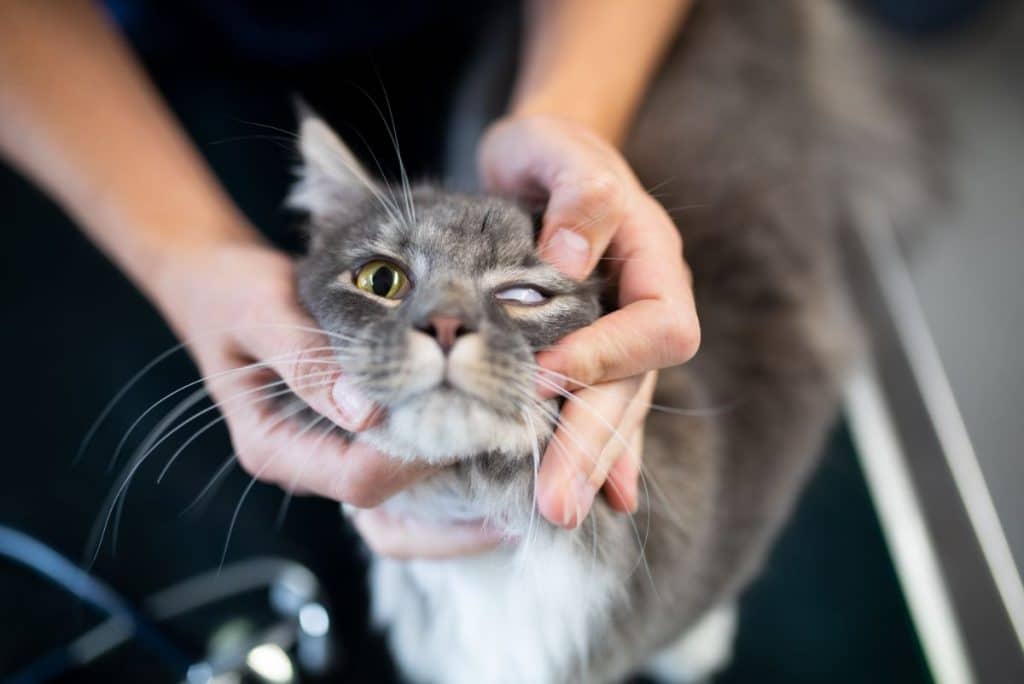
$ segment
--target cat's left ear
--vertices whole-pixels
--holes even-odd
[[[324,219],[343,211],[353,203],[380,192],[376,182],[362,166],[348,147],[312,109],[301,100],[297,100],[296,105],[299,121],[299,150],[302,162],[298,169],[298,180],[293,187],[286,201],[287,206],[309,213],[314,219]]]

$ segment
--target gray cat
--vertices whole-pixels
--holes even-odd
[[[389,632],[394,654],[406,677],[423,682],[610,682],[644,671],[672,682],[705,679],[728,661],[738,592],[749,582],[790,509],[836,414],[842,370],[856,336],[844,303],[834,242],[849,203],[915,189],[912,140],[904,120],[877,90],[849,21],[823,0],[716,0],[696,8],[649,94],[626,150],[631,164],[667,207],[683,207],[677,218],[694,278],[704,342],[695,361],[661,373],[654,402],[689,411],[651,413],[646,425],[641,509],[630,518],[599,500],[583,526],[571,531],[550,526],[535,513],[532,490],[537,457],[550,437],[557,403],[532,399],[533,354],[600,315],[598,280],[574,283],[537,258],[532,218],[511,201],[416,186],[396,197],[369,175],[323,122],[310,115],[301,122],[302,175],[289,202],[310,214],[310,249],[299,265],[300,296],[321,327],[337,336],[338,360],[369,397],[387,409],[386,421],[358,437],[401,459],[443,465],[441,473],[384,504],[395,514],[450,521],[493,520],[518,541],[482,555],[443,561],[372,559],[373,615]]]

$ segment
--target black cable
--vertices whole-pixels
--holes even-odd
[[[71,594],[110,616],[127,621],[140,642],[178,674],[183,677],[192,661],[183,651],[174,645],[143,615],[102,581],[83,570],[53,549],[32,537],[9,527],[0,524],[0,554],[42,575]],[[8,684],[28,684],[45,680],[58,674],[70,664],[71,658],[65,649],[57,649],[8,680]]]

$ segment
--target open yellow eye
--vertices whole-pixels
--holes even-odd
[[[375,260],[364,265],[356,272],[355,283],[358,288],[362,290],[386,299],[400,299],[409,290],[409,281],[404,272],[392,263],[380,260]]]

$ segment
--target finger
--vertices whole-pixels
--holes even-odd
[[[237,445],[239,460],[247,472],[262,480],[273,482],[285,488],[313,493],[329,499],[362,507],[375,506],[430,474],[430,467],[413,464],[403,464],[364,444],[347,442],[339,436],[310,433],[297,438],[288,437],[266,440],[263,444],[251,445],[244,443]]]
[[[641,378],[627,378],[598,388],[581,390],[566,401],[561,413],[558,427],[542,459],[537,486],[538,506],[543,516],[555,524],[569,528],[578,527],[589,511],[596,493],[603,483],[612,464],[599,460],[605,445],[612,436],[618,434],[617,426],[626,412],[632,397],[641,383]]]
[[[634,512],[638,506],[637,490],[642,456],[643,424],[649,411],[657,376],[656,372],[652,371],[645,374],[643,381],[625,413],[619,426],[619,431],[626,439],[613,438],[608,441],[600,458],[600,462],[612,464],[608,472],[608,477],[603,486],[605,497],[614,508],[623,512]]]
[[[628,454],[635,454],[639,458],[634,458],[629,455],[620,456],[614,463],[609,471],[607,479],[602,489],[604,495],[610,506],[614,509],[624,513],[634,513],[638,510],[639,501],[638,488],[640,469],[640,458],[643,452],[643,427],[638,427],[628,436],[626,441],[630,445]]]
[[[334,432],[326,416],[300,420],[288,411],[284,413],[272,402],[254,402],[250,401],[233,408],[227,413],[230,432],[240,462],[249,473],[262,480],[275,482],[285,488],[304,490],[335,500],[363,507],[376,505],[431,473],[434,468],[421,464],[406,464],[357,441],[353,442]]]
[[[481,148],[480,168],[487,187],[496,192],[521,196],[532,194],[544,196],[547,200],[542,229],[538,241],[541,257],[571,277],[582,279],[592,270],[622,221],[632,194],[643,191],[629,167],[613,147],[599,137],[574,127],[534,125],[526,132],[513,127],[499,125],[490,131]]]
[[[564,338],[554,347],[536,356],[538,364],[585,386],[638,374],[654,368],[664,368],[685,362],[695,354],[700,340],[700,331],[688,271],[682,258],[681,242],[673,226],[663,226],[645,236],[630,225],[625,227],[614,237],[612,253],[623,263],[619,277],[619,302],[622,307]],[[668,220],[653,200],[645,199],[646,210],[641,215]]]
[[[639,185],[628,170],[608,167],[608,162],[594,155],[577,154],[568,161],[572,164],[554,176],[548,189],[550,194],[538,240],[538,253],[541,258],[572,278],[581,279],[587,276],[594,268],[622,223],[629,205],[629,198],[632,193],[639,192]]]
[[[247,332],[241,339],[247,353],[259,360],[267,361],[272,369],[286,382],[293,392],[317,412],[349,431],[357,432],[366,428],[379,418],[379,410],[350,383],[329,348],[336,345],[326,334],[317,332],[313,321],[303,316],[291,316],[279,325]],[[332,378],[334,382],[318,383],[314,386],[301,382],[301,378],[314,373],[321,373]]]
[[[502,532],[496,528],[482,523],[456,523],[441,525],[392,515],[378,508],[366,510],[355,510],[352,516],[352,522],[371,549],[378,554],[400,559],[422,558],[437,559],[481,553],[499,546],[504,540]]]

